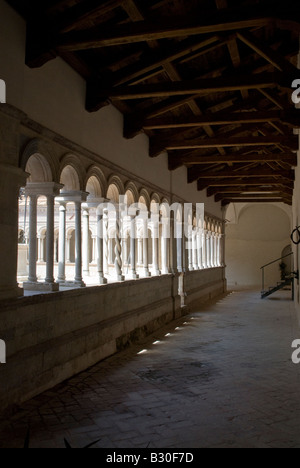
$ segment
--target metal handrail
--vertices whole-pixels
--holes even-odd
[[[295,254],[292,251],[291,253],[283,257],[281,257],[261,267],[261,270],[273,264],[278,262],[279,261],[291,256]]]
[[[291,253],[285,256],[279,258],[267,264],[262,267],[261,266],[262,274],[262,292],[264,292],[265,288],[265,268],[274,264],[281,260],[282,260],[295,254],[292,251]]]

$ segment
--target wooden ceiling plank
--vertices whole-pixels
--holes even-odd
[[[105,3],[100,4],[99,0],[86,0],[85,2],[81,2],[75,5],[71,8],[67,9],[60,13],[56,26],[61,33],[66,33],[71,31],[77,27],[81,27],[89,18],[96,14],[100,15],[100,14],[104,15],[110,11],[115,9],[123,4],[124,0],[110,0],[103,2]]]
[[[190,155],[183,156],[179,155],[169,155],[169,167],[173,167],[175,164],[178,168],[180,165],[189,164],[197,165],[208,164],[225,164],[232,163],[255,162],[263,163],[270,162],[283,162],[293,167],[297,166],[297,155],[293,153],[275,153],[259,154],[255,153],[251,154],[241,154],[235,155],[233,152],[222,157],[218,155],[211,156],[201,155],[198,156]]]
[[[151,84],[144,84],[129,86],[123,86],[113,87],[109,89],[98,89],[98,95],[99,99],[124,100],[154,98],[160,98],[176,96],[193,95],[204,95],[212,93],[238,91],[244,89],[257,89],[272,88],[277,86],[288,79],[285,75],[280,73],[266,73],[258,75],[242,75],[236,74],[233,76],[210,79],[202,79],[171,82],[166,82]]]
[[[276,111],[254,112],[246,112],[232,113],[227,111],[219,113],[204,115],[197,117],[174,118],[170,117],[166,118],[147,119],[143,124],[144,130],[156,130],[186,128],[193,128],[202,127],[208,125],[223,125],[259,123],[276,122],[282,122],[294,126],[297,121],[297,127],[300,127],[300,112],[284,112]]]
[[[223,137],[207,139],[195,139],[190,141],[182,139],[177,140],[172,138],[165,139],[150,139],[150,157],[157,157],[165,150],[176,150],[199,149],[206,149],[222,147],[224,148],[231,147],[244,147],[267,146],[279,145],[293,151],[298,151],[299,145],[298,137],[296,135],[276,136],[271,135],[266,137],[255,137],[251,136],[247,137],[243,137],[229,138]]]
[[[210,179],[198,180],[198,190],[203,190],[209,187],[232,187],[237,186],[235,187],[246,186],[263,186],[270,185],[274,186],[275,185],[279,187],[283,186],[292,189],[294,188],[294,182],[283,179],[282,178],[276,179],[273,177],[261,177],[257,178],[244,178],[240,180],[235,178],[219,179],[214,178]]]
[[[245,186],[243,187],[239,186],[235,187],[234,186],[230,187],[211,187],[207,189],[207,196],[210,197],[218,195],[222,196],[226,198],[232,195],[236,195],[238,196],[242,194],[249,195],[253,195],[259,193],[271,194],[272,193],[282,193],[287,196],[293,196],[293,189],[285,187],[275,186],[276,185],[268,187],[270,188],[265,187],[255,186],[249,187]]]
[[[274,22],[274,16],[265,11],[263,13],[255,12],[251,9],[244,8],[243,10],[239,9],[231,13],[221,11],[213,15],[204,16],[200,19],[198,17],[186,17],[172,18],[155,21],[140,21],[134,24],[129,24],[117,25],[112,29],[90,32],[92,31],[72,32],[60,36],[58,43],[58,47],[62,50],[81,50],[122,45],[164,39],[168,39],[184,37],[190,37],[194,35],[209,34],[232,31],[257,27],[264,27]]]
[[[279,202],[287,204],[290,206],[292,206],[292,199],[279,198],[281,199],[276,198],[264,200],[257,198],[259,199],[248,199],[246,198],[244,199],[237,200],[233,199],[227,199],[222,201],[222,206],[226,206],[230,204],[231,203],[277,203]]]
[[[240,170],[225,169],[218,172],[216,171],[205,171],[194,169],[195,168],[188,169],[188,183],[192,183],[200,179],[210,179],[237,178],[237,179],[245,177],[248,178],[252,178],[252,177],[256,179],[262,177],[281,177],[288,180],[295,181],[295,176],[294,171],[288,171],[278,170],[278,172],[270,168],[264,168],[260,166],[254,169]]]
[[[257,39],[254,35],[249,32],[245,31],[238,31],[237,36],[240,40],[252,49],[266,60],[272,65],[280,71],[283,72],[293,73],[298,72],[298,69],[293,65],[284,57],[283,57],[278,53],[261,41]]]

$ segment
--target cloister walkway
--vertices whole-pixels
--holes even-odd
[[[108,448],[193,448],[216,447],[300,447],[300,399],[299,395],[300,367],[291,362],[291,344],[294,339],[300,339],[300,334],[292,302],[288,293],[283,292],[266,301],[261,301],[257,291],[239,291],[200,308],[194,313],[160,331],[141,345],[130,349],[101,363],[67,382],[23,405],[22,409],[10,420],[2,421],[0,425],[0,447],[22,447],[29,423],[31,430],[31,447],[64,447],[64,437],[75,447],[81,447],[97,439],[102,439],[96,446]]]

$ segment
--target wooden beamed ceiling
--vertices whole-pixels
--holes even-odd
[[[292,0],[282,3],[266,0],[155,0],[150,2],[139,0],[7,0],[27,20],[26,64],[32,68],[39,67],[59,56],[75,69],[87,82],[86,109],[93,113],[112,102],[124,115],[124,136],[131,139],[143,131],[150,137],[150,157],[156,157],[167,151],[170,172],[183,166],[187,168],[187,183],[197,182],[199,191],[204,190],[224,205],[228,203],[278,201],[291,204],[295,177],[293,168],[297,165],[298,136],[294,135],[294,129],[300,128],[300,111],[295,109],[292,99],[292,82],[300,77],[297,67],[300,25],[300,4]]]

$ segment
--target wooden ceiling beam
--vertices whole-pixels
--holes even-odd
[[[261,41],[257,39],[254,35],[249,32],[245,31],[238,31],[237,36],[239,39],[267,61],[281,72],[294,73],[298,74],[298,69],[284,57]]]
[[[99,89],[97,98],[102,102],[108,99],[115,100],[131,100],[153,98],[160,98],[190,95],[204,95],[212,93],[222,93],[235,91],[255,89],[273,88],[277,86],[287,86],[291,87],[294,77],[290,77],[278,72],[279,73],[265,73],[257,75],[239,75],[238,73],[233,76],[229,76],[211,79],[202,79],[171,82],[164,82],[152,84],[141,84],[129,86],[123,86],[113,87],[109,89]]]
[[[292,206],[292,199],[280,198],[281,199],[276,198],[264,199],[256,198],[258,199],[251,199],[245,198],[237,200],[233,199],[227,199],[222,201],[222,206],[226,206],[230,204],[231,203],[283,203]]]
[[[279,187],[283,186],[289,188],[294,189],[294,182],[290,181],[286,181],[284,178],[275,179],[275,177],[267,177],[249,178],[238,179],[236,178],[216,179],[218,178],[198,180],[198,190],[201,191],[210,187],[234,187],[234,186],[238,187],[243,186],[258,186],[275,185]]]
[[[208,149],[222,147],[224,148],[229,147],[244,147],[267,146],[279,145],[292,151],[298,151],[299,145],[298,136],[292,134],[283,136],[272,135],[264,137],[255,137],[251,136],[245,137],[224,137],[188,140],[186,139],[180,139],[176,140],[176,136],[165,139],[161,138],[152,138],[150,141],[150,157],[156,157],[166,150],[177,150],[200,149]]]
[[[247,112],[231,113],[227,111],[214,114],[210,114],[197,117],[175,118],[175,117],[147,119],[143,124],[144,130],[157,130],[185,128],[198,128],[207,125],[224,125],[257,123],[280,122],[294,126],[300,127],[300,111],[283,111]]]
[[[74,33],[69,33],[59,37],[58,44],[59,49],[64,50],[82,50],[105,47],[118,46],[126,44],[184,37],[190,37],[194,35],[211,34],[222,32],[234,31],[271,25],[284,14],[293,23],[293,27],[300,29],[300,25],[297,21],[299,10],[294,4],[291,9],[287,9],[284,5],[279,6],[274,5],[273,10],[270,15],[270,9],[265,7],[261,8],[246,7],[216,12],[201,16],[195,15],[190,17],[166,18],[156,21],[140,21],[134,24],[129,24],[117,25],[113,28],[90,31],[81,31]]]
[[[170,153],[168,157],[169,165],[169,170],[174,170],[183,165],[190,164],[194,165],[211,164],[227,164],[249,162],[257,162],[261,163],[272,162],[283,162],[293,167],[297,166],[297,154],[291,153],[274,153],[260,154],[256,153],[248,154],[240,154],[236,155],[231,153],[224,156],[218,155],[209,156],[205,155],[187,155],[183,156],[179,155],[170,155]]]
[[[259,199],[282,198],[286,199],[291,197],[279,191],[275,191],[271,193],[259,194],[249,194],[245,193],[237,194],[232,193],[224,194],[219,194],[215,196],[215,202],[217,203],[225,199],[237,200],[246,198],[249,199]]]
[[[211,187],[207,189],[207,196],[210,197],[218,195],[221,195],[228,198],[229,196],[228,194],[240,196],[238,195],[243,194],[248,194],[252,196],[252,194],[261,193],[269,194],[272,193],[283,193],[288,196],[293,196],[293,189],[287,187],[277,186],[275,184],[268,187],[258,186],[260,185],[254,186],[242,186],[222,187],[224,186],[216,187]]]
[[[269,167],[258,166],[258,167],[251,169],[244,170],[230,169],[224,169],[220,171],[216,171],[212,170],[208,171],[202,171],[198,169],[192,168],[188,169],[188,183],[192,183],[198,180],[208,179],[212,179],[237,178],[237,179],[246,177],[247,178],[254,178],[256,179],[262,177],[280,177],[287,180],[294,181],[295,179],[295,174],[293,170],[287,171],[283,171],[278,168],[278,172]]]
[[[115,86],[125,84],[129,84],[136,79],[143,77],[144,79],[155,70],[162,70],[165,63],[168,62],[172,62],[188,55],[201,49],[203,49],[212,44],[216,43],[219,39],[218,36],[211,36],[201,41],[191,42],[190,40],[183,42],[182,46],[177,45],[176,47],[169,47],[168,50],[162,49],[153,51],[152,50],[142,56],[140,61],[121,70],[113,74],[111,78],[111,83]],[[99,87],[104,85],[99,81]]]
[[[109,0],[104,2],[100,4],[99,0],[86,0],[85,2],[81,2],[75,5],[71,8],[66,9],[62,12],[60,14],[57,20],[56,25],[57,30],[61,33],[66,33],[78,27],[82,27],[85,23],[90,18],[94,15],[104,15],[120,6],[124,3],[124,0]]]

